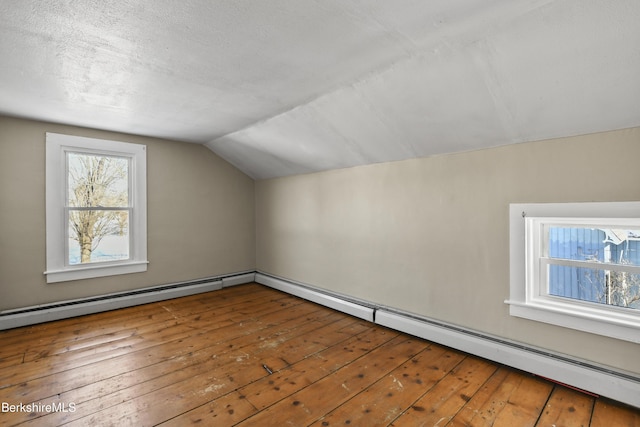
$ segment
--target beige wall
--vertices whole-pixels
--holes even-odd
[[[509,269],[508,204],[513,202],[640,201],[640,128],[441,156],[262,181],[255,183],[204,146],[10,118],[0,117],[0,309],[8,309],[248,270],[257,268],[261,271],[558,352],[640,374],[637,357],[639,345],[508,316]],[[43,273],[45,269],[45,131],[147,144],[148,150],[148,272],[47,285]]]
[[[374,165],[256,182],[257,234],[257,268],[261,271],[487,333],[638,373],[639,345],[509,316],[505,301],[509,294],[509,202],[640,201],[640,128],[539,142],[525,143],[486,150]]]
[[[84,297],[255,269],[255,232],[254,181],[217,156],[205,146],[10,118],[0,117],[0,309],[18,308],[38,304]],[[47,284],[43,274],[45,268],[45,132],[51,132],[147,144],[148,259],[150,263],[147,272],[87,280]]]

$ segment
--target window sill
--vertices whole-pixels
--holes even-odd
[[[44,272],[47,283],[52,283],[108,276],[133,273],[146,272],[148,261],[144,261],[137,261],[99,264],[83,266],[76,266],[58,270],[49,270]]]
[[[623,313],[624,309],[616,310],[609,307],[605,309],[600,309],[589,304],[569,304],[551,299],[539,301],[532,301],[526,302],[514,300],[508,300],[504,302],[510,305],[510,315],[523,318],[606,336],[636,343],[640,343],[640,336],[638,332],[640,325],[640,316],[634,313]]]

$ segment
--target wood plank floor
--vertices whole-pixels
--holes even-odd
[[[28,426],[156,426],[345,426],[640,426],[640,410],[602,398],[595,398],[512,369],[345,315],[255,283],[188,297],[0,332],[0,424]]]

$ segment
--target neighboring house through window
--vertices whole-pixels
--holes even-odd
[[[609,203],[513,204],[510,208],[511,269],[509,305],[511,315],[640,343],[640,202],[616,202]]]
[[[146,250],[146,146],[137,144],[57,134],[46,133],[46,197],[47,283],[146,271],[147,267]]]

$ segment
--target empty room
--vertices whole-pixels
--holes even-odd
[[[13,426],[593,426],[640,426],[640,4],[637,0],[275,1],[0,0],[0,425]]]

